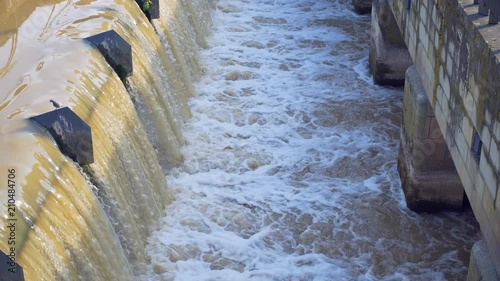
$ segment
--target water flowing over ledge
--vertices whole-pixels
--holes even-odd
[[[16,261],[24,267],[26,280],[137,280],[133,276],[143,273],[148,260],[145,250],[147,236],[162,216],[165,206],[172,201],[163,171],[182,162],[180,148],[185,142],[180,129],[185,119],[192,116],[186,98],[193,95],[192,82],[201,76],[201,68],[197,60],[197,42],[201,44],[210,25],[209,4],[203,1],[161,0],[162,17],[149,22],[134,1],[101,1],[6,1],[0,13],[5,20],[0,35],[0,77],[1,161],[0,166],[2,179],[6,178],[8,169],[15,169],[17,178],[16,201]],[[95,163],[82,168],[61,154],[51,136],[27,118],[53,110],[50,99],[69,107],[92,127]],[[126,79],[126,87],[97,50],[82,39],[111,29],[114,30],[132,46],[134,74]],[[9,246],[7,242],[8,231],[3,223],[0,230],[0,249],[8,254]],[[0,215],[7,219],[8,191],[3,185],[0,194],[2,206]]]

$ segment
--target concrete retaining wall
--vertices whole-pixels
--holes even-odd
[[[401,129],[401,142],[398,160],[398,171],[400,175],[407,205],[411,210],[418,211],[432,212],[444,210],[461,210],[463,206],[464,190],[440,130],[437,124],[435,116],[414,66],[410,66],[406,72],[405,89],[403,100],[403,123]]]
[[[412,64],[412,60],[408,52],[404,41],[387,0],[373,0],[373,4],[371,21],[370,42],[369,62],[373,77],[374,82],[379,85],[403,86],[405,79],[405,73],[407,68]]]
[[[472,0],[465,0],[460,3],[456,0],[412,0],[410,9],[406,9],[406,1],[396,0],[388,0],[397,22],[402,32],[410,54],[414,62],[428,98],[433,108],[437,122],[442,132],[477,219],[497,272],[500,272],[500,198],[499,189],[500,167],[500,40],[496,40],[500,31],[500,25],[488,25],[488,16],[477,16],[477,7]],[[477,155],[472,150],[475,132],[483,142]]]

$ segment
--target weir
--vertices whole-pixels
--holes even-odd
[[[0,227],[0,250],[6,253],[15,246],[16,261],[23,267],[25,280],[137,280],[148,260],[145,251],[146,238],[163,214],[164,207],[171,201],[171,195],[162,171],[180,163],[182,156],[179,150],[184,142],[180,129],[184,119],[191,115],[186,98],[193,95],[192,84],[202,73],[196,54],[197,44],[204,45],[204,38],[210,25],[209,3],[202,1],[159,0],[160,18],[149,21],[135,1],[31,1],[6,1],[1,3],[0,16],[5,20],[0,27],[0,123],[0,152],[2,156],[0,178],[13,178],[9,189],[3,183],[0,190],[1,217],[15,219],[15,244],[8,244],[9,231],[4,223]],[[62,154],[53,138],[46,130],[28,119],[53,110],[51,98],[68,107],[91,127],[94,153],[94,163],[81,166]],[[92,44],[87,44],[83,39],[113,29],[132,47],[133,75],[120,77]],[[9,204],[14,201],[12,210],[7,212]]]

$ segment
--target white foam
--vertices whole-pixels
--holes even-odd
[[[174,193],[176,201],[167,208],[165,217],[158,230],[150,236],[148,251],[153,259],[148,279],[153,280],[433,280],[464,277],[465,261],[447,253],[461,251],[477,239],[474,221],[470,213],[456,222],[458,215],[428,216],[424,219],[406,209],[396,169],[402,94],[400,90],[373,86],[367,68],[368,18],[352,15],[350,1],[263,0],[247,1],[219,1],[214,17],[217,29],[208,41],[210,47],[201,52],[206,74],[197,86],[198,95],[190,101],[193,117],[183,131],[188,143],[183,149],[185,163],[166,177]]]

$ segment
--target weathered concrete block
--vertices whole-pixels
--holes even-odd
[[[86,165],[94,162],[93,151],[91,128],[77,115],[73,111],[67,107],[63,107],[47,113],[33,117],[31,119],[47,129],[50,134],[52,135],[59,147],[62,153],[69,157],[81,165]]]
[[[23,268],[13,260],[15,260],[15,252],[14,255],[10,256],[13,253],[9,253],[9,255],[5,254],[4,252],[0,251],[0,280],[17,281],[24,281],[24,277]]]
[[[149,20],[154,19],[160,18],[160,6],[159,0],[136,0],[137,3],[141,9],[145,14]]]
[[[105,32],[89,37],[85,39],[92,45],[98,49],[104,57],[108,63],[115,71],[122,80],[129,76],[131,76],[133,73],[132,50],[130,45],[117,33],[113,29]]]
[[[372,0],[352,0],[354,11],[359,14],[367,14],[371,12],[372,8]]]
[[[500,280],[499,276],[497,274],[486,244],[484,240],[480,240],[474,244],[471,251],[469,265],[469,269],[467,277],[467,281],[495,281]]]
[[[401,143],[398,161],[398,168],[408,208],[415,211],[424,211],[431,212],[445,210],[461,210],[463,205],[464,192],[459,175],[457,173],[449,152],[434,115],[433,111],[421,82],[414,66],[410,66],[406,74],[403,116],[403,122],[401,132]]]
[[[412,63],[412,61],[405,44],[404,39],[400,31],[391,9],[386,0],[373,0],[372,9],[372,18],[370,38],[370,45],[369,60],[375,84],[386,85],[400,86],[404,84],[405,71]]]
[[[494,168],[500,180],[500,146],[495,142],[497,141],[492,140],[489,151],[492,159]],[[498,135],[499,136],[500,138],[500,135]],[[500,203],[500,200],[498,200],[499,201]]]
[[[442,134],[435,117],[434,112],[430,104],[425,91],[414,66],[412,66],[407,69],[405,88],[405,94],[403,98],[403,114],[404,138],[412,145],[407,149],[413,166],[417,170],[423,172],[438,169],[454,170],[453,162],[448,151]]]

